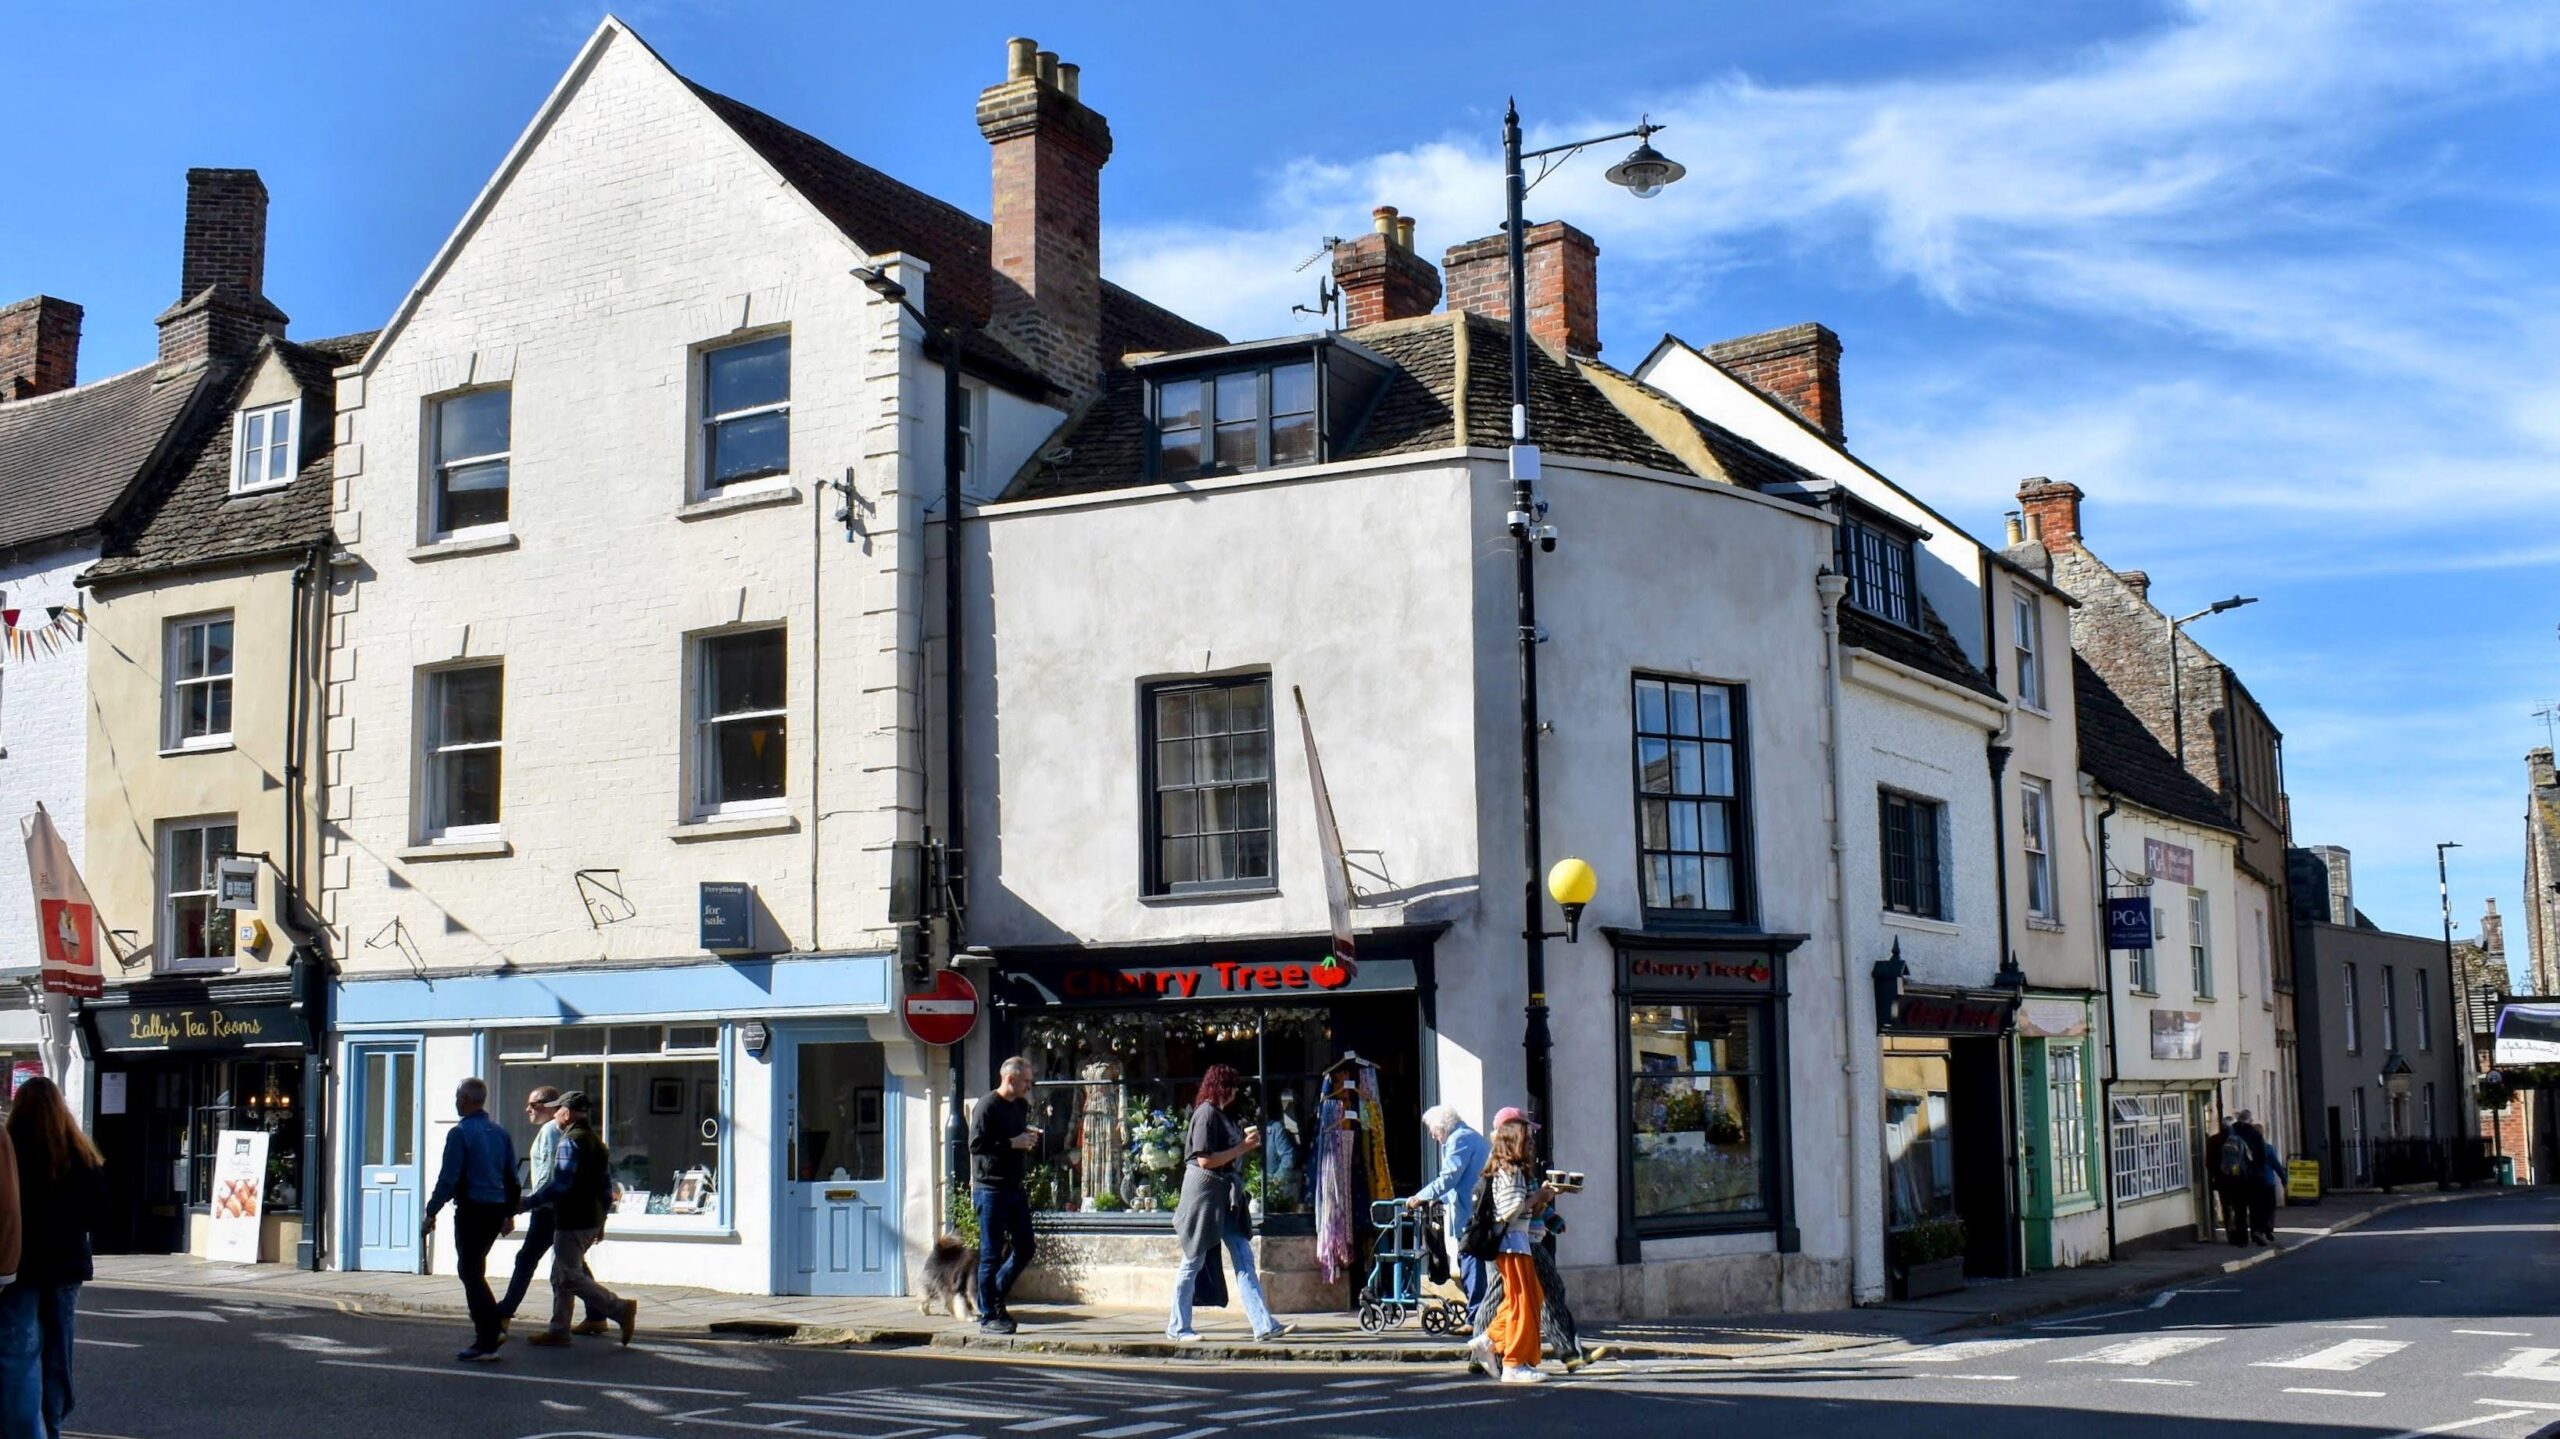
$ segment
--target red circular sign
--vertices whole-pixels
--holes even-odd
[[[902,1018],[909,1033],[923,1043],[946,1046],[961,1043],[973,1031],[981,1010],[980,998],[973,983],[957,970],[940,970],[932,989],[907,995],[902,1002]]]

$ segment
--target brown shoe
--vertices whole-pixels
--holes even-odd
[[[619,1326],[621,1345],[627,1347],[631,1342],[636,1325],[638,1303],[637,1299],[625,1299],[623,1307],[623,1311],[617,1322]]]
[[[547,1330],[530,1336],[526,1342],[533,1347],[569,1347],[573,1342],[567,1333]]]
[[[602,1318],[593,1318],[575,1325],[569,1332],[574,1335],[585,1336],[594,1336],[606,1334],[613,1328],[613,1322]]]

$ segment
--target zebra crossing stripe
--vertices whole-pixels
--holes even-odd
[[[2560,1355],[2560,1348],[2516,1348],[2511,1351],[2508,1358],[2494,1370],[2482,1371],[2479,1377],[2526,1380],[2545,1382],[2560,1382]]]
[[[2129,1366],[2147,1366],[2162,1360],[2224,1342],[2221,1336],[2178,1335],[2149,1337],[2111,1344],[2085,1354],[2049,1361],[2055,1363],[2090,1363]]]
[[[1875,1365],[1910,1363],[1931,1364],[1967,1362],[2009,1352],[2048,1341],[2037,1338],[2013,1338],[2007,1339],[1959,1341],[1931,1346],[1902,1354],[1872,1358],[1864,1362]]]
[[[2286,1360],[2257,1362],[2250,1367],[2265,1367],[2350,1372],[2410,1347],[2407,1342],[2391,1341],[2351,1340],[2338,1343]]]

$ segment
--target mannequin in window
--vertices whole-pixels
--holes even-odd
[[[1302,1121],[1297,1109],[1295,1091],[1283,1090],[1278,1097],[1278,1113],[1274,1123],[1265,1136],[1265,1158],[1267,1174],[1266,1203],[1274,1209],[1295,1211],[1303,1204],[1305,1140]]]
[[[1103,1195],[1125,1200],[1121,1190],[1127,1140],[1122,1066],[1116,1058],[1103,1058],[1084,1065],[1078,1075],[1087,1085],[1081,1090],[1078,1138],[1082,1161],[1080,1207],[1090,1210]]]

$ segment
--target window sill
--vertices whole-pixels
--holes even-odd
[[[2139,987],[2132,987],[2127,991],[2129,996],[2147,999],[2157,999],[2161,996],[2157,990]]]
[[[2048,707],[2021,699],[2016,702],[2016,707],[2021,712],[2049,720],[2053,718],[2052,713]]]
[[[244,486],[234,482],[227,492],[226,498],[246,498],[275,493],[288,488],[292,481],[288,480],[264,482],[256,485]]]
[[[670,840],[683,843],[794,832],[800,827],[796,816],[787,813],[709,816],[682,822],[669,827],[666,833]]]
[[[715,1223],[705,1225],[686,1216],[611,1214],[606,1218],[606,1232],[617,1238],[642,1238],[654,1240],[736,1241],[739,1236],[734,1226]]]
[[[233,751],[236,746],[230,737],[226,736],[218,740],[199,741],[161,749],[159,755],[165,758],[171,758]]]
[[[412,547],[407,553],[410,560],[419,562],[473,555],[503,552],[518,549],[519,542],[516,536],[509,532],[502,533],[435,540]]]
[[[1954,936],[1963,933],[1962,927],[1954,922],[1884,910],[1880,915],[1881,922],[1889,927],[1911,930],[1916,932]]]
[[[2025,921],[2025,927],[2032,931],[2057,934],[2067,933],[2067,925],[2060,920],[2030,914]]]
[[[404,847],[396,852],[396,857],[404,861],[415,862],[509,857],[513,854],[512,843],[502,838],[434,841]]]
[[[1140,895],[1139,899],[1142,905],[1177,905],[1277,898],[1283,893],[1276,885],[1245,888],[1211,889]]]
[[[749,482],[752,487],[741,486],[738,492],[713,495],[691,501],[679,507],[675,516],[681,521],[694,521],[748,510],[799,504],[803,498],[800,489],[785,481],[774,485]]]

